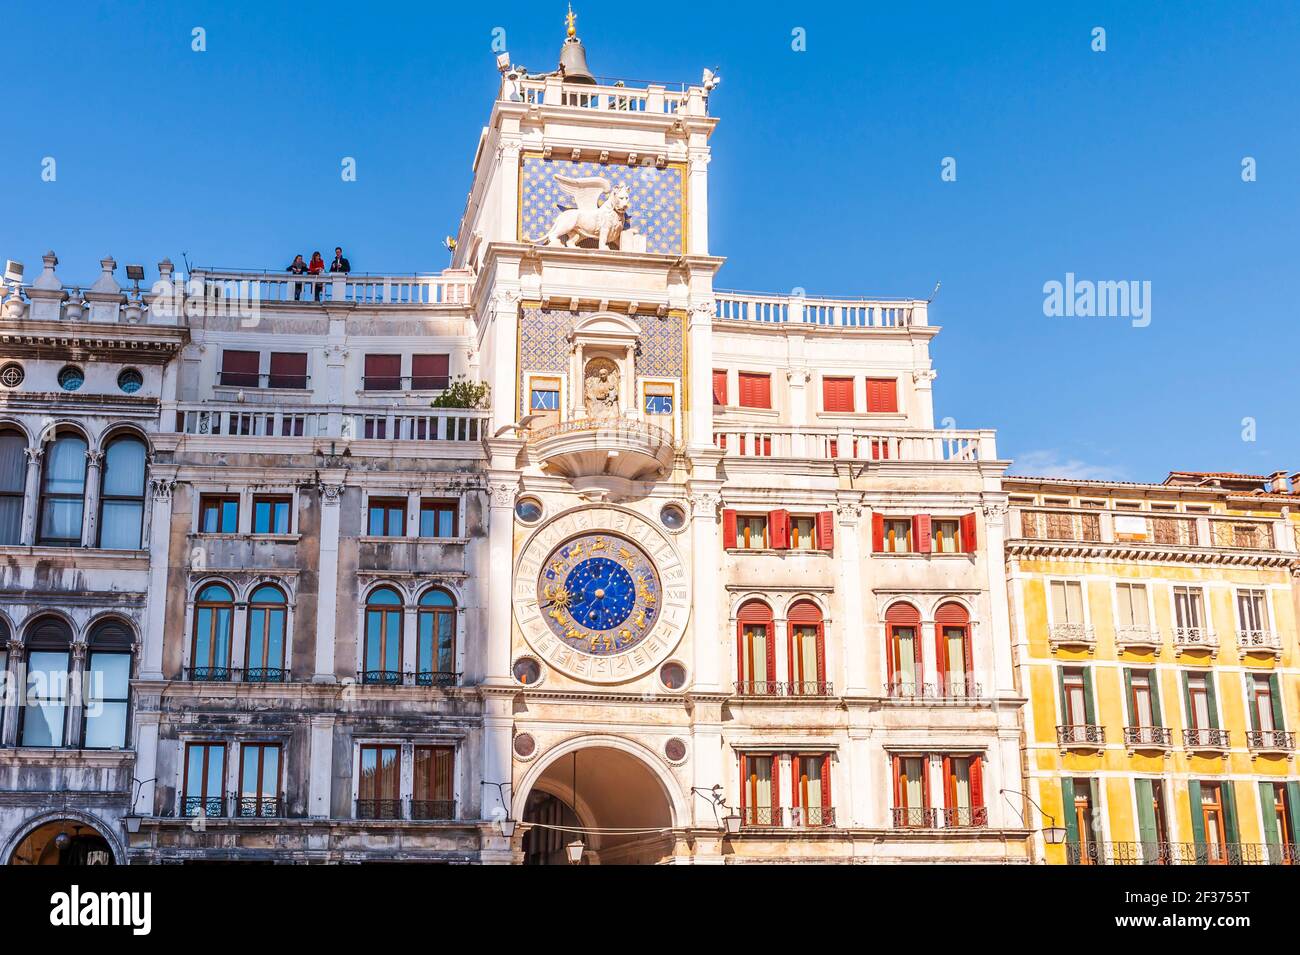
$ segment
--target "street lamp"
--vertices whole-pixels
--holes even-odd
[[[578,839],[566,845],[566,852],[569,864],[577,865],[581,863],[585,849],[585,845],[581,839]]]
[[[740,831],[742,819],[740,815],[734,812],[731,812],[723,818],[724,825],[728,836],[736,836]]]
[[[1020,796],[1028,801],[1049,821],[1049,825],[1041,829],[1046,844],[1055,845],[1063,844],[1067,837],[1067,830],[1056,825],[1054,816],[1047,813],[1041,806],[1025,793],[1007,789],[1001,789],[1000,794],[1009,793]]]
[[[734,836],[739,833],[741,825],[741,816],[732,810],[719,819],[718,814],[718,808],[729,810],[722,793],[723,788],[720,784],[716,784],[708,789],[692,786],[690,792],[709,801],[715,814],[715,819],[728,836]]]

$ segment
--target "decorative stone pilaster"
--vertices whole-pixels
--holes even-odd
[[[338,612],[337,603],[337,587],[340,520],[340,504],[344,487],[341,472],[323,476],[318,488],[320,507],[320,525],[316,642],[313,683],[333,683],[336,679],[335,638]]]
[[[149,521],[150,537],[149,594],[147,600],[146,619],[141,660],[141,678],[145,680],[161,680],[168,576],[170,562],[171,520],[173,493],[176,482],[173,474],[156,474],[148,481],[151,500]]]
[[[101,449],[86,450],[87,466],[83,513],[82,540],[82,547],[98,547],[98,529],[99,505],[101,494],[101,470],[104,453]]]
[[[691,617],[693,657],[691,685],[702,692],[718,692],[722,690],[723,668],[728,644],[721,621],[724,617],[719,604],[723,554],[719,526],[721,498],[721,482],[714,480],[692,480],[687,483],[687,491],[691,505],[692,592],[694,603]]]
[[[838,532],[834,543],[838,561],[839,592],[842,602],[842,616],[845,623],[839,629],[841,637],[837,644],[843,648],[844,660],[844,683],[847,695],[868,695],[867,655],[869,643],[861,633],[849,632],[864,620],[861,593],[861,563],[859,538],[863,509],[859,501],[852,499],[839,501],[836,508]]]
[[[39,516],[38,511],[41,461],[44,451],[44,446],[24,448],[27,459],[21,538],[21,543],[30,547],[35,542]]]

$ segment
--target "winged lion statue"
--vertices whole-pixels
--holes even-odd
[[[576,203],[576,208],[562,210],[544,238],[539,242],[548,246],[560,245],[562,240],[567,247],[576,247],[583,238],[595,238],[600,251],[618,247],[623,227],[623,217],[630,203],[630,193],[626,184],[621,183],[614,188],[605,177],[572,177],[556,174],[553,179]],[[606,198],[602,203],[599,196],[608,193]]]

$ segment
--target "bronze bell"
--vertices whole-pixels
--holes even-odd
[[[588,68],[583,44],[575,37],[569,37],[562,46],[559,65],[563,75],[564,82],[573,83],[596,84],[596,79]]]

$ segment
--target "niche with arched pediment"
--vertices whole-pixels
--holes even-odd
[[[625,317],[611,313],[596,313],[578,321],[569,335],[571,354],[568,391],[571,401],[569,417],[573,419],[606,419],[637,417],[635,397],[635,354],[641,330],[636,323]]]

